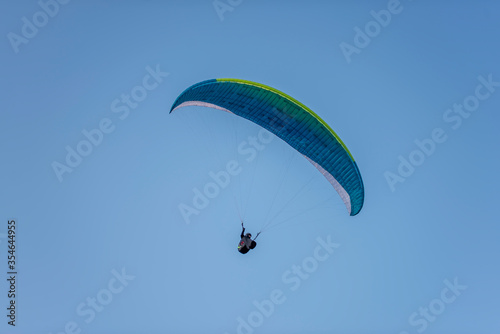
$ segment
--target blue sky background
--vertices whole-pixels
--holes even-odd
[[[348,62],[339,45],[344,42],[354,45],[355,30],[374,20],[369,11],[387,10],[388,1],[235,1],[221,19],[210,0],[190,1],[74,1],[59,6],[58,12],[15,52],[7,34],[22,35],[23,16],[30,21],[42,9],[36,1],[0,2],[2,41],[0,137],[1,148],[0,241],[2,277],[6,277],[6,219],[16,218],[18,227],[17,327],[6,325],[7,283],[1,279],[1,333],[304,333],[498,333],[500,322],[498,195],[500,86],[456,129],[442,119],[445,111],[474,93],[480,76],[499,81],[500,5],[494,1],[400,1],[399,12]],[[169,115],[168,110],[177,96],[190,85],[206,79],[227,77],[251,80],[272,86],[298,99],[320,115],[346,143],[359,165],[366,189],[365,207],[357,217],[349,217],[341,200],[323,177],[306,161],[275,139],[249,164],[236,151],[236,145],[259,132],[259,127],[214,110],[191,108]],[[243,171],[186,225],[177,207],[182,203],[191,205],[194,188],[202,189],[210,180],[209,171],[218,172],[231,160],[238,160]],[[392,191],[383,173],[397,173],[400,155],[407,159],[417,147],[413,141],[429,138],[434,128],[442,128],[447,138],[407,179]],[[67,145],[74,149],[85,138],[81,131],[97,128],[103,119],[109,119],[113,128],[81,163],[59,181],[52,167],[54,161],[65,163]],[[110,108],[113,100],[141,85],[148,67],[170,73],[123,119]],[[309,261],[322,237],[341,245],[295,289],[285,279],[293,266]],[[257,248],[243,257],[236,250],[240,229],[237,207],[244,213],[248,229],[255,234],[269,217],[283,208],[273,227],[259,236]],[[248,323],[257,310],[254,303],[269,299],[273,290],[280,290],[285,300],[255,327],[238,328],[239,317]],[[463,287],[449,305],[440,300],[447,280]],[[113,270],[133,276],[119,293],[109,293],[109,284],[118,289]],[[87,298],[99,298],[107,304],[91,319]],[[437,312],[426,319],[419,312],[430,307]]]

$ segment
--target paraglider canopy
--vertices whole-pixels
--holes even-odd
[[[324,175],[341,197],[350,215],[354,216],[360,212],[364,201],[364,189],[362,179],[357,165],[348,149],[334,131],[317,114],[295,99],[273,88],[254,82],[236,79],[212,79],[195,84],[185,90],[175,101],[170,111],[189,106],[204,106],[229,112],[249,120],[273,133],[299,152]]]

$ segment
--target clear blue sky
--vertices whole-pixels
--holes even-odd
[[[495,1],[306,1],[220,0],[218,13],[212,1],[73,1],[55,6],[52,0],[41,0],[43,8],[36,1],[0,2],[2,42],[0,137],[1,148],[0,185],[1,333],[275,333],[323,334],[328,333],[498,333],[500,322],[498,195],[500,99],[500,5]],[[333,188],[306,160],[275,139],[251,163],[235,151],[237,145],[258,133],[259,127],[214,110],[191,108],[169,115],[173,100],[187,87],[202,80],[229,77],[261,82],[291,95],[319,114],[342,138],[358,163],[366,189],[365,206],[358,216],[351,218]],[[208,173],[221,171],[230,160],[236,160],[243,170],[186,224],[178,205],[193,205],[193,188],[201,189],[212,181]],[[7,325],[7,219],[17,219],[17,275],[16,328]],[[238,212],[244,215],[249,230],[255,234],[268,218],[277,214],[273,227],[259,236],[257,248],[244,256],[235,251],[240,231]],[[88,154],[79,160],[73,156],[67,163],[68,149]],[[420,152],[415,140],[426,143],[427,155]],[[411,171],[403,160],[418,164]],[[318,239],[332,244],[324,249]],[[89,145],[85,133],[95,142]]]

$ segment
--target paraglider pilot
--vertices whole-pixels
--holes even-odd
[[[256,242],[250,238],[252,237],[251,233],[244,234],[245,230],[245,226],[244,228],[243,223],[242,221],[242,229],[241,236],[240,234],[241,239],[238,245],[238,251],[243,254],[246,254],[250,249],[254,249],[256,246]]]

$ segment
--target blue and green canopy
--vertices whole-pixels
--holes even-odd
[[[235,79],[212,79],[195,84],[185,90],[175,101],[169,112],[188,106],[204,106],[229,112],[249,120],[273,133],[298,151],[316,167],[332,185],[339,194],[345,204],[350,215],[354,216],[360,212],[364,201],[364,189],[362,179],[356,163],[346,146],[326,122],[310,109],[298,101],[284,93],[268,86],[253,82]]]

